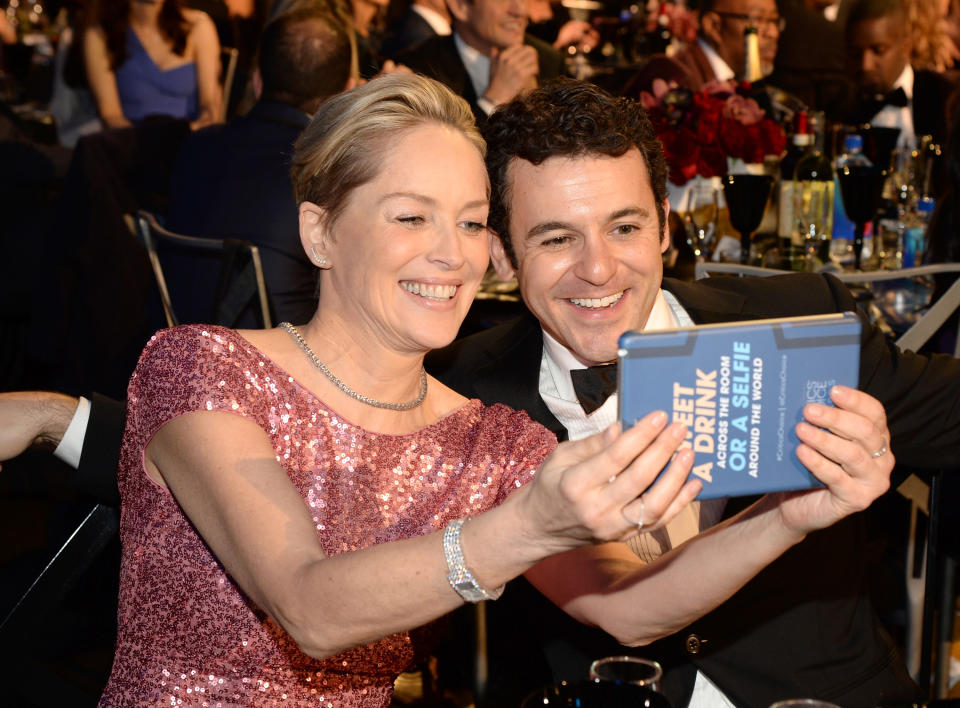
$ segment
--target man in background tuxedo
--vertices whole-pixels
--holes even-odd
[[[917,70],[910,65],[911,43],[904,0],[860,0],[852,9],[847,20],[846,35],[847,60],[850,73],[855,76],[858,91],[857,102],[847,114],[847,122],[854,124],[869,123],[874,126],[899,128],[901,132],[898,143],[900,147],[915,147],[918,136],[930,134],[940,144],[944,144],[949,134],[948,101],[957,88],[957,81],[948,75],[926,70]]]
[[[563,438],[586,435],[616,421],[616,393],[604,400],[616,375],[597,366],[616,359],[618,336],[625,330],[856,310],[855,303],[842,284],[827,276],[803,275],[756,279],[715,278],[692,284],[661,278],[660,241],[645,236],[666,217],[665,174],[659,145],[636,127],[646,121],[639,106],[611,98],[592,86],[560,83],[522,96],[493,114],[485,131],[492,193],[489,224],[499,237],[491,241],[492,261],[502,278],[516,277],[531,315],[455,343],[429,361],[442,380],[465,395],[522,409]],[[866,591],[868,565],[863,518],[855,517],[827,530],[813,533],[761,573],[714,612],[649,646],[646,653],[665,664],[664,690],[675,706],[763,706],[792,695],[816,696],[850,708],[912,702],[915,689],[892,642],[878,622]],[[944,357],[929,359],[891,348],[880,332],[863,323],[860,388],[884,402],[898,460],[920,465],[946,465],[960,449],[960,417],[953,400],[960,392],[960,361]],[[599,632],[571,621],[521,581],[489,608],[491,679],[520,675],[525,686],[493,685],[492,705],[516,705],[515,698],[544,678],[535,672],[546,660],[554,681],[584,678],[590,662],[600,656],[635,652]],[[662,533],[646,534],[631,548],[644,563],[753,501],[736,499],[696,505]],[[648,200],[656,209],[637,207]]]
[[[433,37],[395,58],[414,71],[436,79],[467,100],[480,126],[497,106],[511,100],[521,91],[533,88],[540,82],[559,76],[563,71],[563,56],[550,45],[524,33],[528,22],[527,0],[449,0],[448,5],[452,17],[453,35]]]
[[[341,21],[322,9],[302,9],[280,16],[267,25],[262,35],[254,83],[260,98],[246,115],[194,132],[184,140],[173,170],[166,226],[177,233],[210,238],[233,238],[251,241],[260,249],[265,278],[279,320],[306,322],[315,310],[316,272],[299,243],[297,208],[290,185],[289,162],[294,143],[314,111],[328,97],[356,83],[351,73],[351,48],[346,28]],[[168,271],[176,310],[182,322],[209,322],[210,312],[195,303],[211,303],[215,280],[200,276],[187,261]],[[259,326],[251,309],[238,326]]]
[[[696,42],[681,49],[674,56],[658,55],[651,58],[631,81],[625,91],[626,95],[637,96],[641,90],[651,91],[653,80],[658,78],[676,83],[680,87],[698,91],[708,82],[742,78],[745,68],[745,49],[744,30],[751,24],[757,25],[761,66],[764,77],[772,71],[783,21],[774,0],[703,0],[700,4],[698,38]]]

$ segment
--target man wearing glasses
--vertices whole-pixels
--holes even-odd
[[[640,90],[651,90],[653,80],[657,78],[675,82],[678,86],[697,91],[710,81],[743,78],[745,66],[744,30],[753,24],[758,30],[761,69],[764,76],[771,74],[780,34],[785,24],[779,14],[775,0],[702,0],[700,4],[699,36],[697,41],[670,57],[660,55],[653,57],[634,78],[627,90],[628,95],[637,95]]]

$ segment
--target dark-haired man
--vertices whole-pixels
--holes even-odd
[[[451,386],[467,395],[524,409],[562,437],[581,437],[616,421],[615,394],[595,409],[579,402],[577,379],[589,378],[586,368],[616,359],[617,339],[624,330],[854,310],[856,305],[844,287],[830,277],[810,275],[757,279],[711,279],[693,285],[662,278],[660,253],[666,244],[665,164],[649,122],[637,104],[611,98],[595,87],[567,81],[525,94],[492,115],[486,131],[492,192],[490,226],[498,234],[490,248],[500,277],[516,276],[531,316],[455,343],[434,361]],[[864,589],[867,569],[861,519],[855,517],[825,531],[810,534],[716,610],[681,631],[663,624],[650,629],[651,638],[662,637],[648,652],[666,665],[665,689],[675,706],[764,706],[791,695],[815,696],[851,708],[910,702],[916,692],[891,641],[879,624]],[[927,359],[892,349],[877,330],[864,326],[860,388],[885,404],[896,456],[909,464],[946,464],[960,450],[960,416],[954,403],[960,387],[960,363],[950,358]],[[495,680],[521,661],[528,679],[539,654],[522,641],[534,636],[556,679],[581,679],[593,658],[628,651],[598,632],[567,621],[563,614],[519,585],[489,610],[494,626],[492,660],[507,662],[490,670]],[[747,501],[705,502],[663,533],[645,534],[633,549],[645,563],[742,507]],[[612,588],[630,564],[621,557],[608,568]],[[712,584],[707,571],[690,585],[693,592]],[[581,597],[570,597],[562,607],[576,616]],[[730,547],[727,562],[738,565],[740,556]]]
[[[947,139],[950,125],[947,112],[948,99],[956,90],[957,82],[943,73],[914,69],[910,63],[912,44],[906,8],[902,0],[861,0],[853,6],[847,21],[846,38],[848,70],[855,78],[859,93],[857,102],[846,118],[852,124],[869,123],[874,126],[899,128],[901,132],[898,143],[900,147],[916,147],[917,136],[932,135],[936,142],[943,144]]]
[[[525,33],[528,21],[528,0],[447,0],[453,27],[453,35],[434,37],[397,56],[397,61],[417,72],[440,81],[468,101],[480,125],[498,105],[511,100],[520,92],[535,87],[539,82],[560,76],[563,70],[563,57],[553,47]]]
[[[167,225],[174,232],[212,238],[237,238],[251,241],[260,248],[265,277],[279,319],[307,321],[315,309],[315,269],[300,248],[296,206],[290,186],[289,161],[294,141],[323,100],[355,84],[351,71],[352,54],[347,31],[342,22],[323,10],[303,9],[280,16],[267,25],[262,34],[254,83],[259,99],[246,115],[193,133],[183,142],[173,171]],[[182,322],[208,321],[210,314],[190,303],[212,301],[199,290],[216,286],[207,278],[197,278],[182,269],[172,290],[179,298],[175,305]],[[252,311],[242,325],[257,326]]]

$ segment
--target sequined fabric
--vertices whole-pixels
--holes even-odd
[[[165,423],[182,414],[199,410],[230,411],[256,421],[269,437],[277,457],[310,510],[323,551],[329,556],[440,530],[449,520],[481,512],[501,502],[510,492],[528,481],[556,440],[526,416],[503,406],[485,407],[476,399],[422,430],[406,435],[375,434],[346,422],[234,331],[216,327],[186,326],[160,332],[150,340],[129,385],[127,426],[120,461],[122,563],[117,648],[112,671],[101,706],[268,706],[378,707],[388,705],[394,677],[427,651],[435,625],[395,635],[322,661],[305,655],[283,629],[246,598],[200,538],[169,492],[149,479],[143,468],[143,448]]]

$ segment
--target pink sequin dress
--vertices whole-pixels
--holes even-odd
[[[528,481],[556,442],[554,436],[523,414],[501,405],[485,407],[476,399],[414,434],[390,435],[369,432],[342,419],[237,333],[219,327],[187,326],[159,332],[146,346],[129,386],[127,426],[120,461],[122,565],[116,654],[110,678],[100,701],[101,706],[305,706],[378,708],[389,704],[394,677],[429,650],[437,624],[391,636],[325,660],[315,660],[301,652],[289,635],[243,594],[194,529],[169,491],[149,479],[142,466],[145,446],[163,425],[184,412],[229,411],[255,420],[270,438],[277,458],[309,508],[324,552],[329,556],[442,529],[449,520],[484,512]]]

